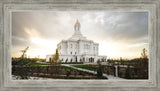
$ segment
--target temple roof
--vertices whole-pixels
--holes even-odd
[[[71,38],[68,39],[71,40],[87,40],[85,39],[87,38],[82,35],[80,30],[78,31],[75,30],[74,33]],[[75,25],[79,24],[77,25],[80,25],[80,21],[79,23],[78,18],[75,24]],[[74,26],[76,27],[80,27],[81,26]]]
[[[65,40],[63,40],[59,43],[56,45],[58,45],[62,42],[73,41],[77,41],[81,40],[86,42],[87,41],[92,42],[96,45],[100,45],[99,44],[94,42],[93,40],[89,40],[84,36],[81,34],[80,30],[78,31],[74,31],[74,34],[69,38]],[[75,24],[75,25],[78,24],[80,25],[80,22],[78,20],[78,18]]]

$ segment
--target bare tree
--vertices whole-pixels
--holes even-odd
[[[142,59],[143,58],[148,58],[147,51],[144,47],[141,54]]]
[[[28,79],[29,74],[29,70],[26,66],[26,57],[25,56],[27,51],[29,47],[28,47],[23,50],[21,50],[22,53],[21,58],[18,65],[20,66],[16,68],[17,72],[21,79]]]

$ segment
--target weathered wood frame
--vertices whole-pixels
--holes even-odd
[[[7,91],[9,90],[14,91],[41,91],[39,90],[46,91],[51,91],[56,90],[54,91],[63,90],[67,90],[71,91],[71,90],[75,91],[80,90],[90,90],[88,91],[96,90],[119,91],[130,91],[128,90],[135,91],[143,91],[141,90],[150,91],[157,91],[160,87],[160,66],[159,68],[160,60],[160,42],[159,44],[160,38],[160,34],[159,29],[160,23],[159,15],[160,17],[159,9],[160,11],[160,0],[105,0],[70,0],[53,0],[55,1],[49,0],[26,0],[28,1],[20,0],[3,0],[5,1],[0,1],[0,91],[2,90]],[[149,41],[149,79],[147,80],[61,80],[45,81],[41,81],[19,80],[12,80],[11,77],[11,40],[12,36],[11,23],[11,18],[12,12],[22,12],[24,11],[35,11],[33,12],[40,11],[114,11],[137,12],[144,12],[142,11],[148,12],[149,16],[148,20],[149,24],[148,29],[149,35],[148,33]]]

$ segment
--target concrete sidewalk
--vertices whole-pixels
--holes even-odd
[[[70,64],[62,64],[62,65],[72,68],[79,70],[84,71],[95,74],[97,74],[97,72],[89,70],[76,67],[75,67]],[[107,77],[109,81],[110,80],[127,80],[119,77],[116,77],[112,75],[108,75],[103,73],[103,76]]]

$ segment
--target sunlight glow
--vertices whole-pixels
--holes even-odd
[[[130,44],[125,43],[121,42],[117,42],[113,41],[109,40],[111,41],[108,40],[107,42],[103,41],[99,43],[99,54],[102,55],[107,55],[109,59],[110,58],[118,58],[122,57],[125,58],[129,58],[129,59],[138,57],[142,56],[140,55],[141,51],[141,46],[143,48],[145,44],[147,47],[148,43]],[[138,47],[140,50],[137,50],[137,46]],[[139,51],[139,53],[138,53],[134,51]]]
[[[31,42],[41,47],[39,48],[30,48],[27,53],[27,57],[28,56],[32,58],[37,57],[39,54],[40,56],[40,58],[45,58],[46,56],[46,55],[50,54],[54,54],[55,50],[56,50],[57,44],[59,42],[51,40],[47,40],[37,37],[33,37],[35,38],[31,38]]]

